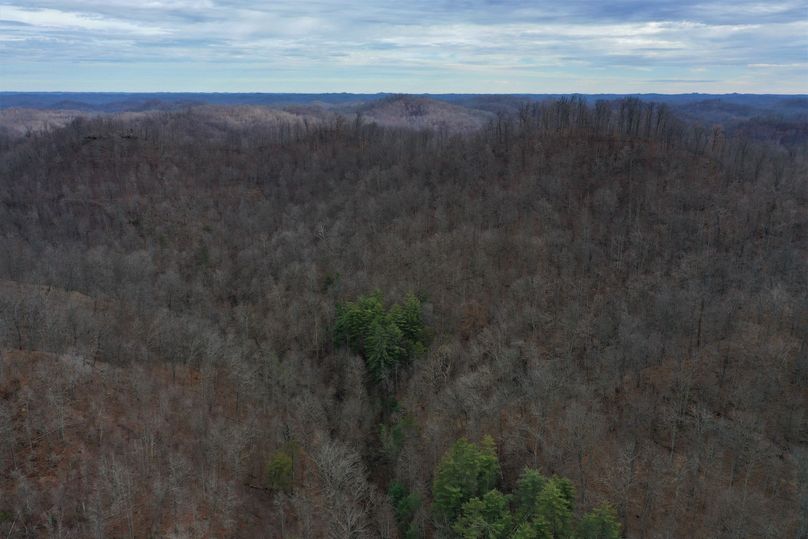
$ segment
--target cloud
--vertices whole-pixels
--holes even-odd
[[[30,89],[50,72],[49,89],[89,89],[68,87],[76,77],[58,79],[63,66],[70,65],[74,72],[87,74],[87,85],[109,71],[116,86],[96,89],[144,89],[146,84],[163,84],[149,89],[195,89],[195,82],[204,80],[207,88],[231,89],[231,82],[238,79],[245,89],[289,89],[293,80],[300,91],[356,89],[360,80],[364,91],[388,90],[396,91],[415,86],[425,91],[486,91],[489,84],[501,91],[505,79],[518,91],[548,92],[547,85],[565,86],[567,91],[655,91],[671,81],[689,81],[701,90],[730,91],[756,84],[766,91],[791,91],[805,85],[808,26],[804,5],[798,2],[718,1],[619,0],[607,3],[590,0],[573,0],[539,3],[520,0],[502,1],[414,0],[394,6],[390,2],[348,0],[250,2],[242,0],[106,0],[0,0],[0,68],[13,75],[1,77],[7,89]],[[760,81],[753,74],[764,66],[791,66],[791,79]],[[710,73],[707,79],[690,80],[686,74],[696,69]],[[124,76],[127,65],[139,74],[137,79]],[[165,65],[176,65],[175,74],[166,76]]]
[[[7,24],[12,24],[16,23],[35,28],[39,31],[46,32],[52,29],[61,29],[83,32],[120,33],[150,35],[158,35],[166,32],[156,28],[142,25],[118,19],[51,9],[26,9],[11,5],[0,6],[0,23]]]
[[[792,68],[799,68],[808,69],[808,62],[804,62],[802,63],[790,63],[786,64],[782,63],[760,63],[750,64],[747,66],[751,68],[762,69]]]
[[[652,79],[647,82],[660,83],[671,84],[669,83],[678,84],[706,83],[715,83],[720,81],[716,79]]]

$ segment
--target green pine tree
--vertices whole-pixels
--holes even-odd
[[[401,535],[405,539],[415,538],[419,536],[419,532],[418,528],[413,522],[414,517],[416,512],[420,506],[421,501],[418,495],[410,492],[401,482],[394,481],[389,488],[388,492],[394,511],[395,516]]]
[[[455,532],[465,539],[504,539],[510,536],[512,517],[509,510],[509,498],[497,490],[490,490],[482,498],[476,497],[469,500],[463,504],[460,516],[452,527]]]
[[[579,523],[577,537],[580,539],[619,539],[621,526],[618,520],[615,510],[608,504],[603,504],[585,515]]]
[[[406,355],[406,350],[401,346],[402,340],[402,333],[396,325],[383,319],[373,321],[365,341],[366,360],[370,374],[377,381],[381,381],[387,378]]]
[[[456,520],[464,503],[474,497],[478,497],[493,488],[499,473],[499,465],[492,437],[485,437],[479,447],[465,439],[459,439],[443,457],[438,467],[433,484],[433,510],[439,522],[450,524]]]
[[[294,461],[292,456],[286,451],[277,451],[267,463],[265,471],[265,478],[267,486],[272,490],[288,492],[292,489],[294,474]]]
[[[543,488],[536,501],[536,521],[545,525],[553,539],[568,539],[572,537],[573,521],[572,507],[564,491],[563,479],[553,478]]]
[[[535,515],[536,501],[538,497],[548,480],[541,473],[536,470],[526,467],[521,474],[517,481],[516,488],[513,496],[515,505],[516,516],[519,521],[528,521]]]

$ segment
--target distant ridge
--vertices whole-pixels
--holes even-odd
[[[379,124],[395,127],[405,127],[419,129],[436,129],[443,128],[453,132],[463,132],[472,131],[480,128],[494,117],[491,113],[439,100],[421,96],[403,95],[398,95],[375,100],[361,107],[357,111],[366,118]]]
[[[171,110],[199,104],[280,106],[318,103],[335,106],[370,102],[395,96],[391,93],[236,93],[156,92],[152,93],[78,92],[0,92],[0,109],[13,108],[26,108],[56,110],[78,110],[88,112],[119,112],[166,109]],[[726,103],[764,108],[787,106],[808,106],[808,94],[793,95],[755,94],[576,94],[448,94],[411,94],[416,96],[468,106],[480,101],[503,100],[531,101],[551,99],[574,95],[584,98],[588,102],[634,97],[649,101],[680,105],[709,100],[719,99]]]
[[[720,124],[729,133],[743,133],[754,138],[762,137],[790,145],[808,141],[808,95],[702,94],[540,94],[453,94],[261,93],[140,93],[0,92],[0,132],[13,137],[62,127],[75,118],[102,115],[125,115],[196,110],[208,117],[240,122],[266,122],[284,118],[297,120],[304,117],[309,121],[322,121],[339,115],[350,119],[359,113],[368,121],[382,125],[415,129],[444,129],[457,133],[478,130],[497,115],[517,115],[525,104],[575,97],[593,105],[597,101],[616,101],[627,98],[666,104],[680,117],[710,128]],[[223,108],[241,109],[226,112]]]

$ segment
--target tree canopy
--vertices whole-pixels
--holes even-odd
[[[355,301],[338,304],[334,329],[334,340],[337,345],[344,345],[364,358],[371,378],[377,383],[389,380],[400,366],[423,352],[426,344],[426,334],[421,311],[421,302],[415,295],[409,294],[402,303],[392,305],[389,309],[385,309],[382,293],[375,291],[372,295],[362,296]]]

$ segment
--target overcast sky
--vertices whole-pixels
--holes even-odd
[[[342,1],[267,0],[262,2],[231,0],[0,0],[0,90],[296,92],[427,92],[510,93],[687,92],[808,93],[808,1],[581,0],[525,1],[356,0]]]

